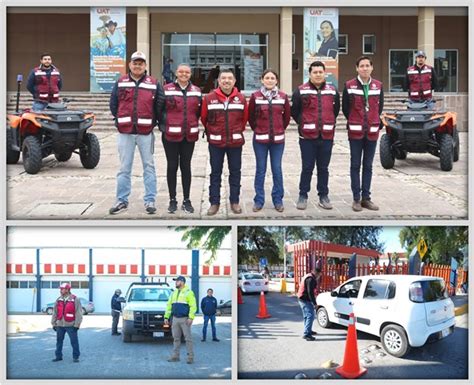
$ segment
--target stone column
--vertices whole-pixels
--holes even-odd
[[[279,71],[280,83],[280,89],[287,93],[292,93],[292,25],[293,11],[291,7],[282,7],[280,15],[280,67]]]
[[[148,7],[137,7],[137,50],[143,52],[147,56],[148,60],[147,66],[150,70],[150,16],[149,12]]]
[[[427,56],[427,64],[434,65],[435,34],[435,13],[434,8],[426,7],[418,7],[418,50],[424,50]]]

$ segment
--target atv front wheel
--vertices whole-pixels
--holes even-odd
[[[441,170],[446,171],[451,171],[453,166],[454,153],[454,149],[453,140],[452,136],[448,134],[443,134],[440,138],[439,144],[440,150],[440,164]]]
[[[386,169],[390,169],[394,167],[395,162],[395,158],[393,152],[392,154],[391,146],[391,142],[390,138],[387,134],[383,134],[380,141],[380,159],[382,167]]]
[[[57,161],[61,162],[65,162],[69,160],[71,158],[72,154],[72,152],[65,152],[63,153],[55,153],[54,155],[57,160]]]
[[[84,168],[88,169],[92,169],[96,167],[99,162],[100,158],[100,145],[97,136],[91,133],[88,133],[84,135],[83,144],[84,145],[80,150],[80,159],[82,164]]]
[[[454,144],[454,148],[453,161],[456,162],[459,160],[460,145],[459,140],[459,134],[456,128],[454,128],[453,135]]]
[[[7,134],[6,132],[7,140],[7,146],[6,150],[7,156],[7,164],[15,164],[18,162],[20,155],[20,151],[13,150],[12,147],[14,143],[13,142],[13,133],[11,128],[7,128]]]
[[[30,174],[34,174],[38,173],[42,166],[42,153],[40,141],[34,136],[27,136],[23,142],[22,149],[22,155],[24,168],[26,172]]]

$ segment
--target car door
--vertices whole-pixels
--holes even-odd
[[[349,322],[349,316],[351,313],[355,313],[355,306],[356,306],[362,283],[362,279],[354,279],[347,282],[341,286],[337,292],[337,296],[335,297],[333,302],[334,312],[333,316],[330,316],[331,320],[333,317],[339,324],[347,326]]]

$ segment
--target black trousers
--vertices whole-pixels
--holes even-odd
[[[111,315],[112,313],[112,334],[118,333],[118,325],[120,317],[120,312],[118,311],[112,310]]]

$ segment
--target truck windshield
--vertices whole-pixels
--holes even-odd
[[[154,301],[167,302],[169,298],[171,291],[170,289],[160,288],[134,288],[131,292],[129,298],[129,302],[138,301]]]

